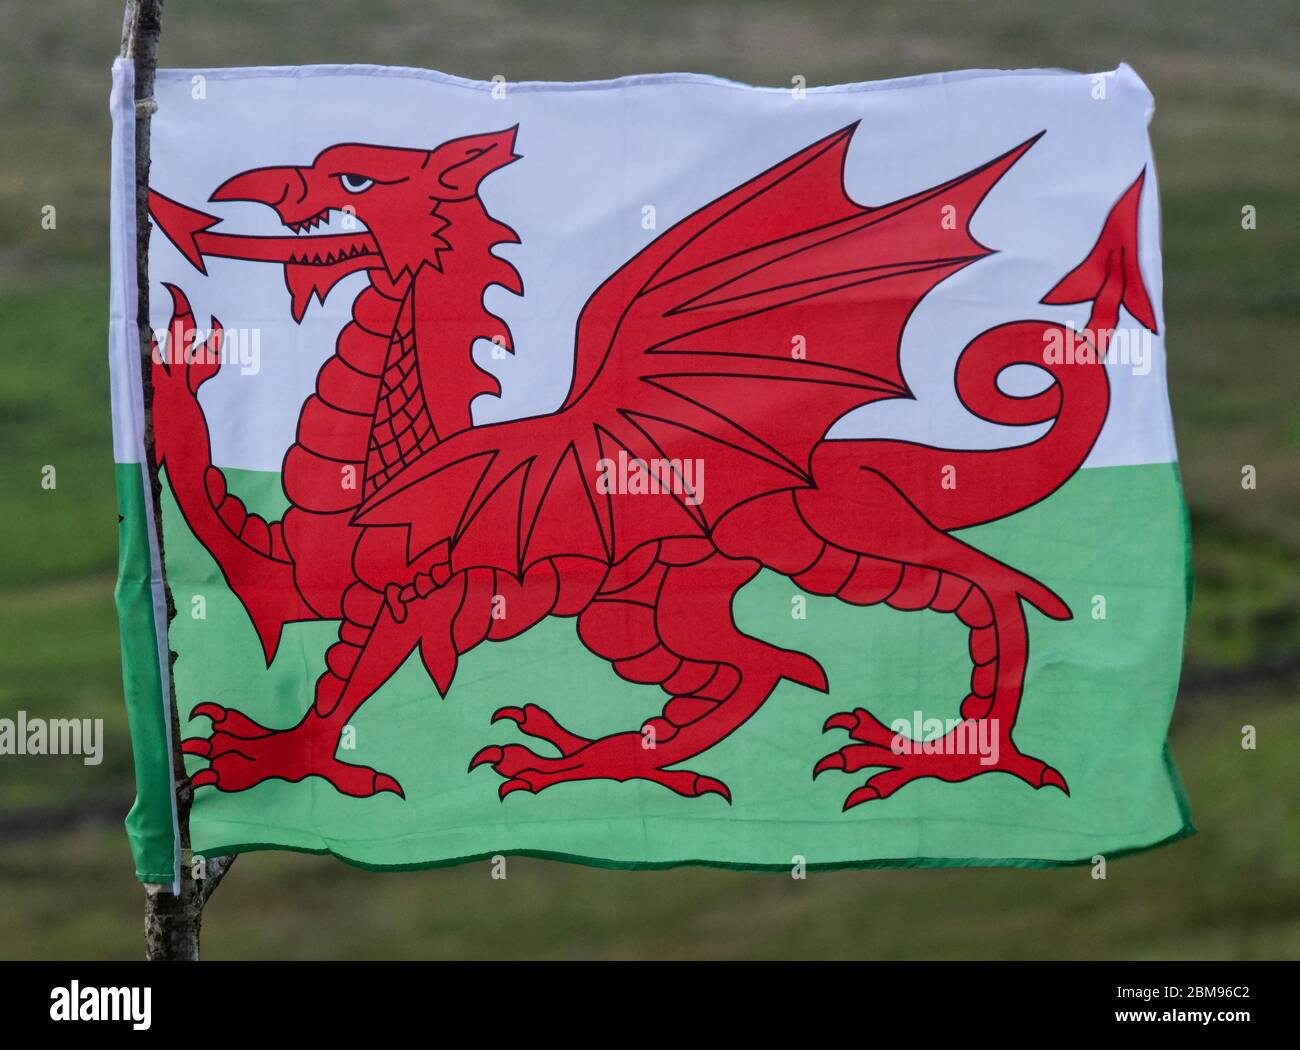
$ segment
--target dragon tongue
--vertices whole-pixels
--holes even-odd
[[[151,189],[147,200],[150,214],[166,236],[193,266],[202,273],[206,273],[199,238],[210,228],[221,220],[217,217],[186,206],[170,199]]]

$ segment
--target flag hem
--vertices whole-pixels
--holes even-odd
[[[151,490],[145,455],[143,389],[138,362],[138,300],[136,256],[134,64],[121,57],[113,63],[110,114],[112,119],[110,229],[111,286],[108,354],[113,398],[115,477],[120,525],[118,577],[115,590],[120,632],[123,687],[134,760],[136,796],[125,823],[139,882],[169,885],[173,893],[180,893],[180,838],[172,755],[172,728],[166,610],[156,522],[151,511]],[[149,644],[132,644],[137,631]],[[170,854],[170,871],[165,867],[165,854]]]
[[[790,863],[771,864],[694,859],[659,861],[626,861],[537,849],[491,850],[458,857],[418,862],[386,864],[361,861],[326,847],[293,846],[270,843],[230,844],[202,852],[208,858],[272,851],[331,856],[351,867],[373,871],[415,871],[448,868],[491,859],[498,856],[548,860],[607,870],[665,870],[689,867],[700,867],[720,870],[762,872],[789,872]],[[932,868],[1049,869],[1078,867],[1095,863],[1095,855],[1073,859],[1019,858],[907,857],[805,863],[804,868],[815,873],[852,870]],[[1098,854],[1110,861],[1154,850],[1191,836],[1197,832],[1175,771],[1174,786],[1183,823],[1176,831],[1154,842]],[[1166,747],[1166,761],[1172,770]]]
[[[309,64],[292,66],[177,67],[157,70],[158,82],[190,81],[196,75],[219,80],[262,78],[301,78],[323,76],[373,76],[430,80],[447,85],[480,91],[500,91],[501,82],[462,77],[427,68],[365,64]],[[1089,72],[1059,68],[1011,69],[974,68],[875,80],[802,87],[806,94],[833,94],[901,89],[1000,77],[1130,76],[1150,95],[1149,90],[1134,69],[1126,62],[1120,62],[1114,69]],[[709,74],[682,72],[662,72],[584,81],[554,81],[540,80],[505,82],[508,90],[513,92],[606,90],[655,84],[693,84],[765,93],[787,94],[793,89],[789,86],[763,86]]]

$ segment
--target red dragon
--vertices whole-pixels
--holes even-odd
[[[849,198],[842,175],[855,124],[818,141],[676,223],[599,286],[578,316],[569,395],[555,413],[473,426],[470,402],[500,389],[470,356],[480,338],[512,349],[507,325],[482,304],[490,284],[524,294],[519,274],[492,249],[519,239],[483,206],[481,180],[517,157],[516,128],[449,141],[431,150],[352,144],[333,145],[305,166],[255,168],[224,181],[210,199],[269,205],[292,233],[254,237],[210,230],[220,220],[152,192],[150,211],[169,240],[201,272],[208,256],[281,264],[295,321],[343,277],[362,270],[368,277],[303,409],[281,476],[290,507],[279,522],[249,513],[213,464],[199,387],[218,370],[219,323],[199,334],[185,296],[172,285],[171,353],[154,353],[155,452],[184,518],[246,610],[270,664],[286,623],[326,619],[340,622],[306,713],[294,727],[274,729],[211,701],[192,712],[211,719],[211,735],[184,740],[183,751],[210,760],[191,782],[237,792],[269,779],[323,778],[350,797],[403,791],[393,776],[336,757],[343,727],[416,649],[440,694],[448,694],[460,655],[485,641],[505,641],[550,616],[576,618],[579,640],[627,681],[659,686],[670,699],[640,727],[593,739],[577,734],[532,702],[495,712],[559,753],[545,756],[517,743],[487,745],[469,762],[500,774],[499,796],[580,780],[649,780],[684,796],[731,795],[722,781],[681,767],[744,725],[783,679],[828,692],[819,663],[741,632],[732,618],[733,597],[764,567],[789,577],[801,590],[855,604],[952,613],[968,628],[973,675],[948,738],[917,747],[862,709],[830,716],[823,729],[847,729],[851,742],[818,762],[814,771],[877,769],[843,807],[887,797],[919,777],[958,782],[992,771],[1069,792],[1063,774],[1012,743],[1029,651],[1025,605],[1061,621],[1071,612],[1047,587],[957,538],[955,531],[1013,514],[1051,495],[1082,465],[1106,420],[1110,393],[1102,357],[1122,306],[1148,329],[1156,328],[1136,254],[1141,174],[1116,202],[1086,258],[1041,301],[1094,304],[1082,333],[1040,320],[1003,323],[976,336],[958,357],[953,381],[973,415],[1005,426],[1053,425],[1037,441],[998,450],[954,450],[895,440],[827,440],[832,423],[860,405],[912,396],[900,370],[900,338],[914,308],[938,283],[991,253],[968,230],[975,209],[1038,136],[965,175],[892,203],[866,208]],[[666,483],[635,494],[600,484],[598,463],[707,463],[707,499]],[[997,386],[1001,371],[1019,363],[1044,368],[1052,382],[1032,396],[1011,396]],[[951,743],[982,719],[998,740],[997,762]],[[1064,364],[1044,359],[1049,339],[1070,334],[1086,349]],[[355,217],[355,230],[302,236],[338,211]]]

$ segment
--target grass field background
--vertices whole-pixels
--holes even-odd
[[[1104,883],[1087,871],[918,871],[817,874],[808,880],[705,870],[629,873],[515,859],[504,882],[489,878],[488,866],[376,876],[319,856],[245,855],[210,904],[203,940],[207,957],[431,956],[660,957],[1300,957],[1300,786],[1293,743],[1300,733],[1300,410],[1300,218],[1295,174],[1300,168],[1300,9],[1290,0],[1225,3],[1006,0],[996,4],[885,2],[524,3],[501,0],[168,3],[160,59],[169,66],[368,62],[427,66],[470,77],[578,79],[684,69],[777,85],[858,80],[967,67],[1057,66],[1092,71],[1130,62],[1158,101],[1153,131],[1162,195],[1170,389],[1193,528],[1198,583],[1173,742],[1201,834],[1160,851],[1114,862]],[[51,0],[36,6],[4,0],[6,33],[0,35],[0,369],[0,713],[105,718],[109,737],[102,766],[84,767],[78,759],[0,758],[0,957],[134,957],[141,953],[141,901],[120,823],[131,795],[131,764],[121,697],[112,591],[116,539],[106,373],[108,72],[121,26],[118,5]],[[226,144],[196,141],[192,161],[201,166]],[[1257,727],[1259,749],[1241,750],[1242,725]],[[1255,466],[1259,487],[1243,491],[1241,469]],[[1243,206],[1257,209],[1257,230],[1241,229]],[[41,229],[43,206],[57,208],[57,228]],[[58,469],[53,492],[39,484],[46,464]]]

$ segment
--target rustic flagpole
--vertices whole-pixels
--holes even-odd
[[[176,614],[162,559],[161,487],[154,451],[152,364],[152,333],[149,321],[149,243],[151,228],[148,209],[151,115],[157,109],[153,94],[163,0],[127,0],[121,43],[121,56],[132,61],[135,68],[135,190],[139,348],[142,363],[145,455],[151,490],[150,511],[157,526],[157,544],[169,625]],[[233,861],[233,857],[212,859],[196,867],[190,853],[189,816],[193,793],[180,750],[180,726],[172,669],[176,654],[170,651],[167,672],[170,703],[173,778],[176,785],[176,809],[182,854],[179,894],[174,894],[172,885],[147,885],[145,907],[146,957],[150,960],[198,960],[202,909]]]

